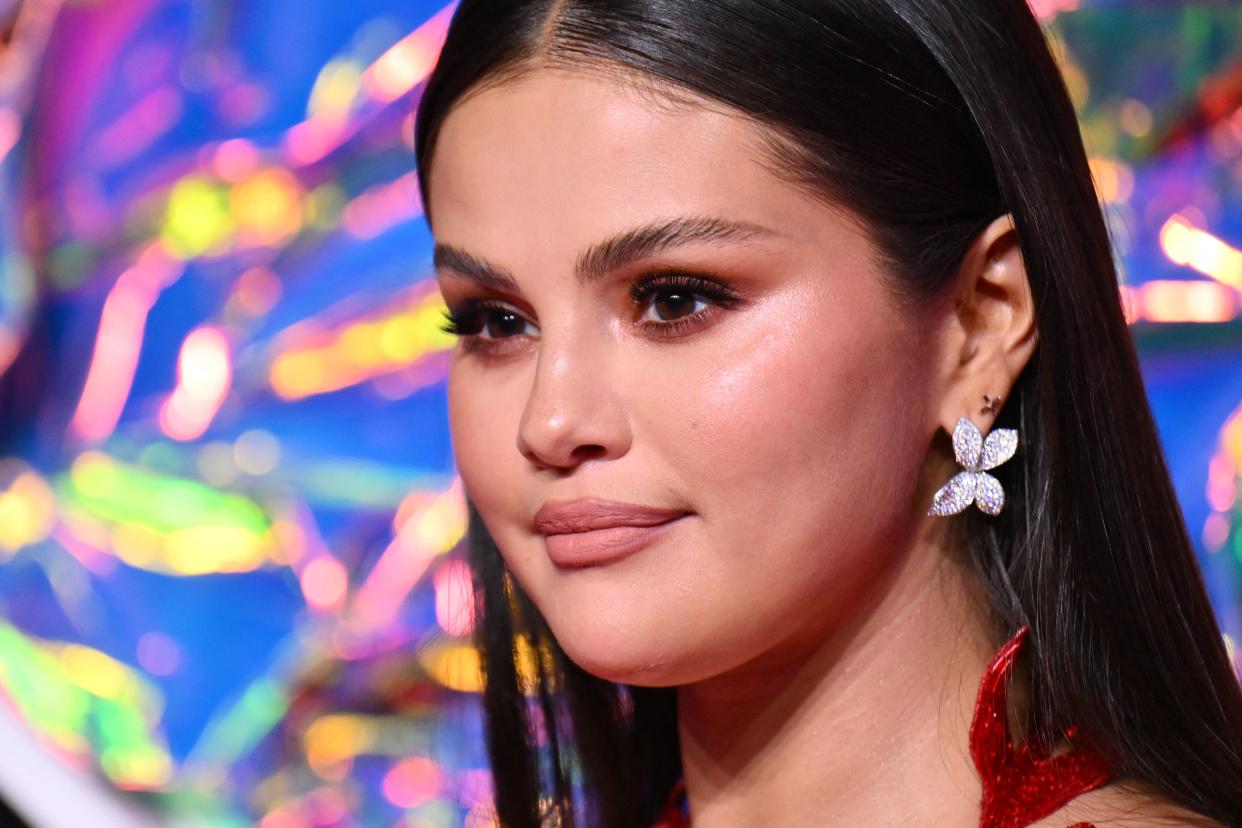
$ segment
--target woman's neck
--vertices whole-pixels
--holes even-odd
[[[812,644],[791,644],[728,673],[678,690],[679,730],[685,779],[695,828],[731,828],[766,824],[785,826],[864,825],[870,826],[967,825],[978,819],[981,787],[969,753],[968,733],[979,681],[997,645],[986,634],[979,588],[973,575],[938,547],[939,524],[926,523],[919,538],[900,559],[893,577],[854,607],[847,621],[804,637]]]

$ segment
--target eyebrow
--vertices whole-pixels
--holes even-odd
[[[673,248],[694,243],[722,243],[744,241],[761,235],[778,235],[773,231],[758,224],[715,217],[682,217],[633,228],[589,247],[580,253],[575,266],[576,277],[581,284],[589,284],[628,264]],[[509,271],[453,245],[437,243],[434,248],[433,263],[436,271],[447,270],[486,287],[516,293],[520,291],[517,281]]]

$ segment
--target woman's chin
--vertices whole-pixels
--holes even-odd
[[[687,669],[686,642],[674,635],[675,627],[666,626],[656,635],[631,625],[616,625],[597,619],[573,623],[569,629],[555,631],[557,640],[569,659],[590,674],[612,682],[651,687],[671,686],[691,681],[691,671]]]

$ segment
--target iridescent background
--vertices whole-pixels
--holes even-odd
[[[444,419],[445,348],[410,148],[412,110],[453,8],[421,0],[32,0],[0,3],[0,596],[0,729],[30,737],[29,764],[0,763],[0,791],[11,798],[100,796],[155,824],[290,827],[488,825],[489,780],[480,736],[477,661],[469,647],[468,571],[457,548],[465,522]],[[1050,31],[1077,105],[1124,276],[1122,288],[1176,485],[1232,652],[1242,630],[1242,509],[1237,502],[1242,442],[1242,12],[1237,3],[1031,0]],[[15,782],[38,755],[56,758],[41,784]]]

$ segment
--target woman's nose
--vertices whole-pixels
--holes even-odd
[[[521,454],[538,467],[568,470],[589,459],[607,459],[621,456],[628,451],[631,440],[627,410],[615,388],[610,386],[609,373],[601,357],[580,346],[541,351],[537,359],[534,378],[519,425],[517,444]]]

